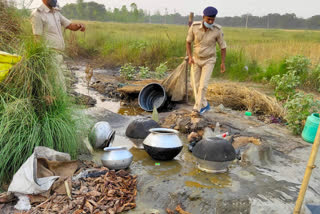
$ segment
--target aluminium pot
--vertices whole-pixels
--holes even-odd
[[[158,160],[171,160],[174,158],[181,152],[183,145],[178,135],[180,133],[179,132],[173,129],[161,128],[155,128],[148,130],[151,132],[143,142],[144,148],[146,151],[153,159]]]
[[[155,121],[151,119],[147,118],[138,118],[130,123],[127,128],[125,133],[128,138],[134,143],[134,147],[138,149],[144,149],[143,144],[144,139],[150,134],[149,130],[152,128],[160,128],[160,125]]]
[[[133,159],[133,156],[129,150],[125,147],[108,147],[104,148],[104,153],[101,158],[101,161],[103,165],[109,169],[113,169],[117,170],[120,169],[125,169],[129,167]]]
[[[90,134],[89,135],[89,140],[92,146],[96,149],[102,149],[105,147],[110,147],[115,137],[115,132],[112,128],[108,122],[102,121],[96,123],[91,130]]]

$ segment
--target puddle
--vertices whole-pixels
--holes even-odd
[[[161,161],[153,160],[148,154],[145,150],[141,150],[134,148],[133,147],[130,151],[133,155],[134,156],[133,161],[136,162],[139,168],[143,168],[147,173],[152,175],[161,177],[165,176],[169,176],[178,175],[179,173],[182,169],[182,162],[176,159],[169,161]]]
[[[120,107],[117,113],[122,115],[129,116],[134,116],[144,114],[146,114],[146,112],[138,106],[120,106]]]
[[[212,188],[219,189],[224,188],[231,187],[233,182],[228,172],[226,173],[220,173],[214,174],[203,172],[196,168],[185,175],[193,179],[185,181],[185,185],[189,187],[201,188],[205,188],[212,189]]]
[[[133,160],[134,164],[133,168],[139,172],[143,171],[148,174],[154,176],[158,179],[165,179],[170,180],[178,178],[178,177],[183,180],[185,186],[193,188],[217,189],[228,188],[232,187],[233,181],[231,177],[228,172],[224,173],[214,174],[203,172],[198,169],[196,165],[195,157],[187,149],[187,144],[185,141],[183,151],[172,161],[160,161],[154,160],[149,156],[145,150],[141,150],[134,148],[130,149],[130,151],[134,156]],[[186,141],[182,136],[181,140]]]
[[[74,73],[78,80],[78,82],[74,85],[74,89],[77,93],[92,97],[94,99],[97,101],[95,107],[99,108],[103,108],[115,113],[127,116],[134,116],[143,114],[147,113],[138,106],[133,105],[127,106],[129,105],[122,105],[121,106],[120,101],[111,101],[109,100],[97,91],[91,88],[87,88],[87,82],[85,76],[85,71],[86,67],[84,66],[78,66],[76,71],[74,69]],[[94,70],[95,73],[105,73],[108,71],[100,70]],[[93,81],[94,81],[92,77],[91,83]]]

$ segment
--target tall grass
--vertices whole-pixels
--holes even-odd
[[[174,25],[134,24],[95,22],[86,22],[87,26],[87,32],[81,35],[70,32],[65,33],[69,55],[76,57],[81,56],[90,57],[98,61],[101,65],[110,66],[120,66],[127,63],[131,63],[136,66],[147,66],[154,70],[160,63],[167,62],[169,69],[173,69],[181,63],[185,54],[185,42],[188,26]],[[320,61],[320,31],[294,30],[262,29],[224,28],[223,29],[227,45],[226,74],[220,75],[220,52],[217,47],[218,56],[216,65],[213,73],[213,77],[221,77],[239,81],[268,81],[272,76],[286,73],[284,62],[286,58],[296,55],[303,55],[311,59],[315,68]]]
[[[58,81],[56,69],[59,69],[55,59],[56,53],[47,47],[43,41],[36,41],[30,33],[21,29],[22,33],[14,36],[18,38],[18,48],[11,48],[22,56],[22,60],[10,71],[8,76],[4,81],[0,83],[0,155],[1,159],[0,164],[0,183],[7,182],[23,163],[32,153],[35,146],[45,146],[63,152],[67,152],[75,159],[80,149],[79,142],[81,135],[79,118],[75,116],[74,109],[76,109],[67,94],[63,89]],[[7,44],[8,48],[11,45]]]
[[[66,32],[65,35],[69,45],[69,50],[70,54],[75,54],[76,49],[80,55],[87,54],[96,57],[100,56],[107,60],[109,58],[118,60],[116,62],[112,61],[107,63],[129,62],[144,66],[146,57],[140,57],[146,55],[153,59],[156,58],[155,62],[164,60],[169,61],[173,58],[185,56],[185,42],[188,26],[174,25],[138,24],[132,24],[105,22],[86,22],[87,26],[87,32],[82,35]],[[243,52],[249,59],[258,62],[264,66],[271,61],[280,62],[283,58],[299,54],[304,55],[311,59],[316,63],[320,60],[320,31],[300,30],[254,29],[232,28],[226,26],[223,30],[228,46],[228,53],[239,53]]]
[[[12,175],[32,153],[35,146],[44,146],[55,149],[59,151],[68,153],[75,158],[79,150],[79,137],[77,131],[77,122],[72,111],[73,105],[66,94],[57,82],[55,62],[55,53],[51,50],[47,48],[43,42],[33,41],[31,38],[24,43],[23,59],[10,73],[7,79],[1,84],[0,91],[0,155],[2,159],[0,163],[0,181],[7,181]]]

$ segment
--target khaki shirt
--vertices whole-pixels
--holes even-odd
[[[71,21],[64,17],[57,8],[50,10],[46,5],[42,4],[41,6],[32,12],[31,18],[33,33],[34,35],[38,35],[43,36],[46,41],[48,45],[48,47],[56,49],[62,51],[65,49],[65,45],[61,27],[65,28],[71,24]]]
[[[223,49],[227,47],[226,43],[223,38],[223,33],[220,26],[216,24],[215,23],[213,29],[207,29],[207,31],[205,31],[205,29],[203,25],[203,22],[194,22],[190,28],[189,29],[186,41],[190,43],[194,42],[194,47],[193,54],[195,58],[202,60],[213,58],[215,62],[216,56],[216,42],[218,43],[221,49]]]

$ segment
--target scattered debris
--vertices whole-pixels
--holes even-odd
[[[71,199],[67,195],[55,194],[51,196],[47,200],[42,203],[32,204],[31,213],[51,213],[53,212],[62,213],[66,212],[79,214],[84,213],[118,213],[135,208],[136,206],[135,200],[137,193],[137,176],[133,176],[123,170],[118,171],[110,170],[104,167],[95,169],[96,174],[99,175],[99,172],[104,172],[104,174],[101,173],[99,177],[94,176],[90,177],[80,178],[72,183]]]
[[[201,138],[197,132],[192,132],[188,135],[187,139],[188,137],[188,142],[192,143],[190,142],[196,142],[201,140]]]
[[[196,132],[200,130],[202,130],[206,127],[214,128],[214,126],[210,120],[204,117],[196,118],[195,118],[191,116],[191,112],[186,110],[181,110],[183,111],[174,111],[168,116],[162,120],[160,122],[161,126],[167,128],[172,128],[178,130],[182,133],[187,133]]]
[[[10,193],[9,193],[3,192],[5,193],[1,193],[0,196],[0,204],[3,203],[8,203],[14,201],[15,201],[15,198],[14,194]]]
[[[235,149],[245,146],[250,143],[254,144],[255,145],[260,146],[261,144],[261,143],[260,139],[252,137],[240,136],[236,137],[234,137],[233,140],[232,145],[233,145]]]
[[[167,214],[174,214],[174,211],[173,211],[168,208],[166,210]]]
[[[88,107],[93,107],[97,104],[97,100],[89,96],[75,92],[72,92],[71,94],[75,99],[75,103],[80,105],[84,105]]]
[[[172,210],[168,208],[166,210],[167,214],[176,214],[174,213],[183,214],[192,214],[188,212],[187,212],[182,209],[180,205],[178,205],[175,209],[175,211]]]
[[[124,98],[124,97],[121,93],[117,91],[118,87],[118,85],[117,83],[113,83],[107,82],[96,81],[91,84],[90,87],[96,90],[101,94],[105,96],[107,98],[113,99],[118,101],[119,100]]]
[[[180,214],[190,214],[192,213],[187,212],[182,209],[180,205],[178,205],[175,210]]]

